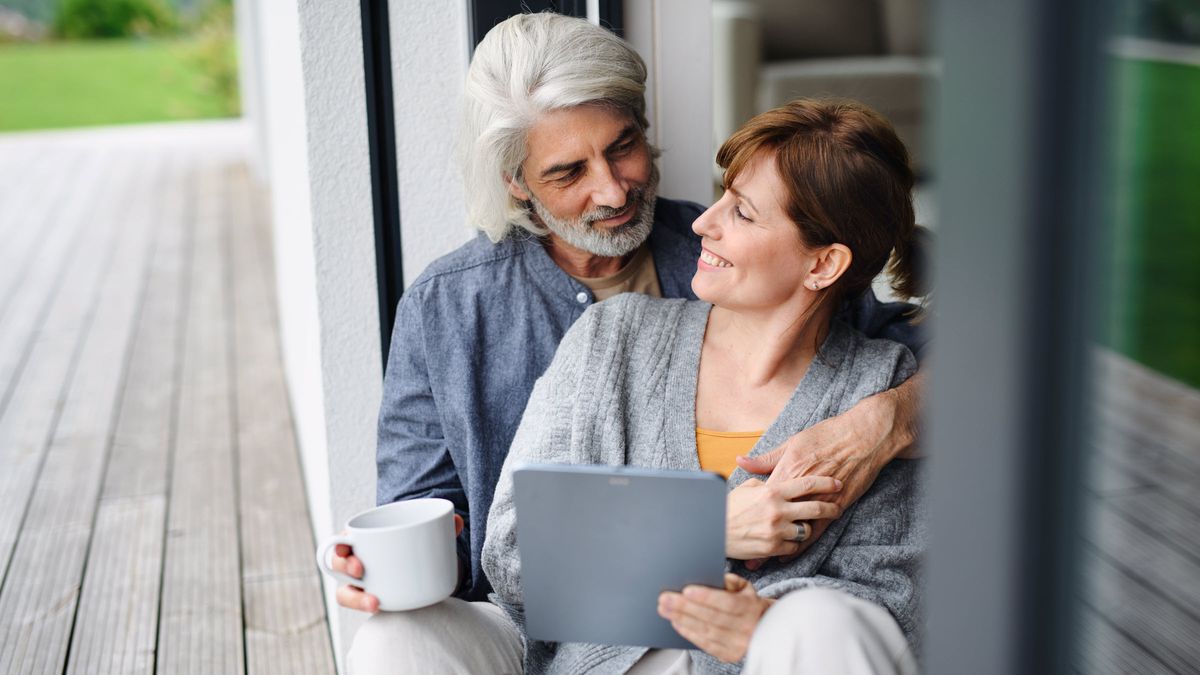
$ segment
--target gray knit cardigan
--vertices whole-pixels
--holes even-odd
[[[701,346],[711,305],[702,302],[657,299],[638,294],[624,294],[593,306],[568,330],[547,372],[537,381],[501,473],[489,517],[482,565],[495,590],[491,597],[524,630],[522,601],[511,467],[525,462],[618,465],[699,470],[695,437],[695,399]],[[872,488],[837,520],[805,554],[786,565],[775,560],[752,572],[739,561],[728,561],[729,570],[750,580],[761,596],[776,598],[794,590],[815,586],[836,588],[887,608],[916,650],[918,646],[920,580],[919,567],[926,540],[926,526],[919,502],[918,466],[916,461],[894,461],[882,471]],[[916,371],[916,361],[905,347],[889,341],[871,340],[837,320],[788,404],[751,451],[751,455],[765,453],[798,431],[850,409],[858,400],[900,384]],[[526,673],[622,673],[644,654],[646,648],[526,641]],[[692,651],[693,665],[700,672],[738,672],[741,664],[725,664],[700,651]],[[730,490],[751,476],[737,468],[727,483]]]

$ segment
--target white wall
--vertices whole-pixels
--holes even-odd
[[[374,238],[360,18],[358,0],[263,0],[248,3],[238,14],[249,18],[253,38],[259,76],[257,106],[247,111],[260,136],[270,186],[283,357],[297,430],[314,529],[318,537],[331,533],[356,512],[374,504],[374,461],[375,429],[382,379],[375,266]],[[362,615],[341,609],[331,611],[331,627],[339,665]],[[327,604],[333,609],[336,584],[326,579]]]
[[[712,145],[712,9],[710,0],[625,0],[623,7],[625,36],[648,64],[647,99],[651,139],[664,151],[659,163],[662,175],[660,193],[668,197],[691,200],[706,206],[713,202],[712,166],[715,149]]]
[[[452,250],[476,233],[465,224],[466,216],[456,143],[461,107],[461,99],[469,53],[466,0],[445,0],[435,3],[406,0],[391,0],[389,8],[397,154],[404,278],[406,286],[434,259]]]
[[[374,230],[360,5],[359,0],[301,0],[299,7],[302,64],[305,86],[310,197],[318,316],[327,479],[322,485],[310,480],[310,489],[329,490],[328,520],[323,516],[317,523],[319,537],[338,529],[354,513],[374,505],[376,424],[382,389],[382,377]],[[335,650],[340,660],[363,615],[339,607],[333,628]],[[335,581],[325,578],[331,608]]]

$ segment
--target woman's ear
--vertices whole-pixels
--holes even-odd
[[[819,290],[827,288],[837,281],[848,269],[852,261],[853,256],[851,250],[843,244],[834,243],[817,251],[816,258],[805,281],[805,285],[812,290]]]
[[[523,202],[530,200],[530,194],[523,188],[518,180],[510,175],[506,173],[502,175],[509,193],[516,199]]]

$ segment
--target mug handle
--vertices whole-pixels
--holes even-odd
[[[353,547],[353,541],[348,535],[334,534],[325,538],[317,548],[316,561],[319,568],[328,575],[344,583],[362,588],[363,580],[354,578],[348,575],[332,569],[328,559],[329,554],[336,545],[343,544]]]

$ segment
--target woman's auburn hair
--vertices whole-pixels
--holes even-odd
[[[916,225],[911,193],[915,182],[908,152],[891,125],[881,114],[858,102],[844,99],[800,99],[756,116],[732,135],[717,152],[717,164],[725,170],[723,183],[726,190],[761,153],[772,155],[785,192],[780,201],[789,218],[797,225],[803,244],[814,249],[840,242],[852,251],[851,265],[831,289],[839,299],[858,297],[887,264],[892,287],[898,296],[909,298],[924,295],[924,285],[919,273],[920,243],[924,228]]]

